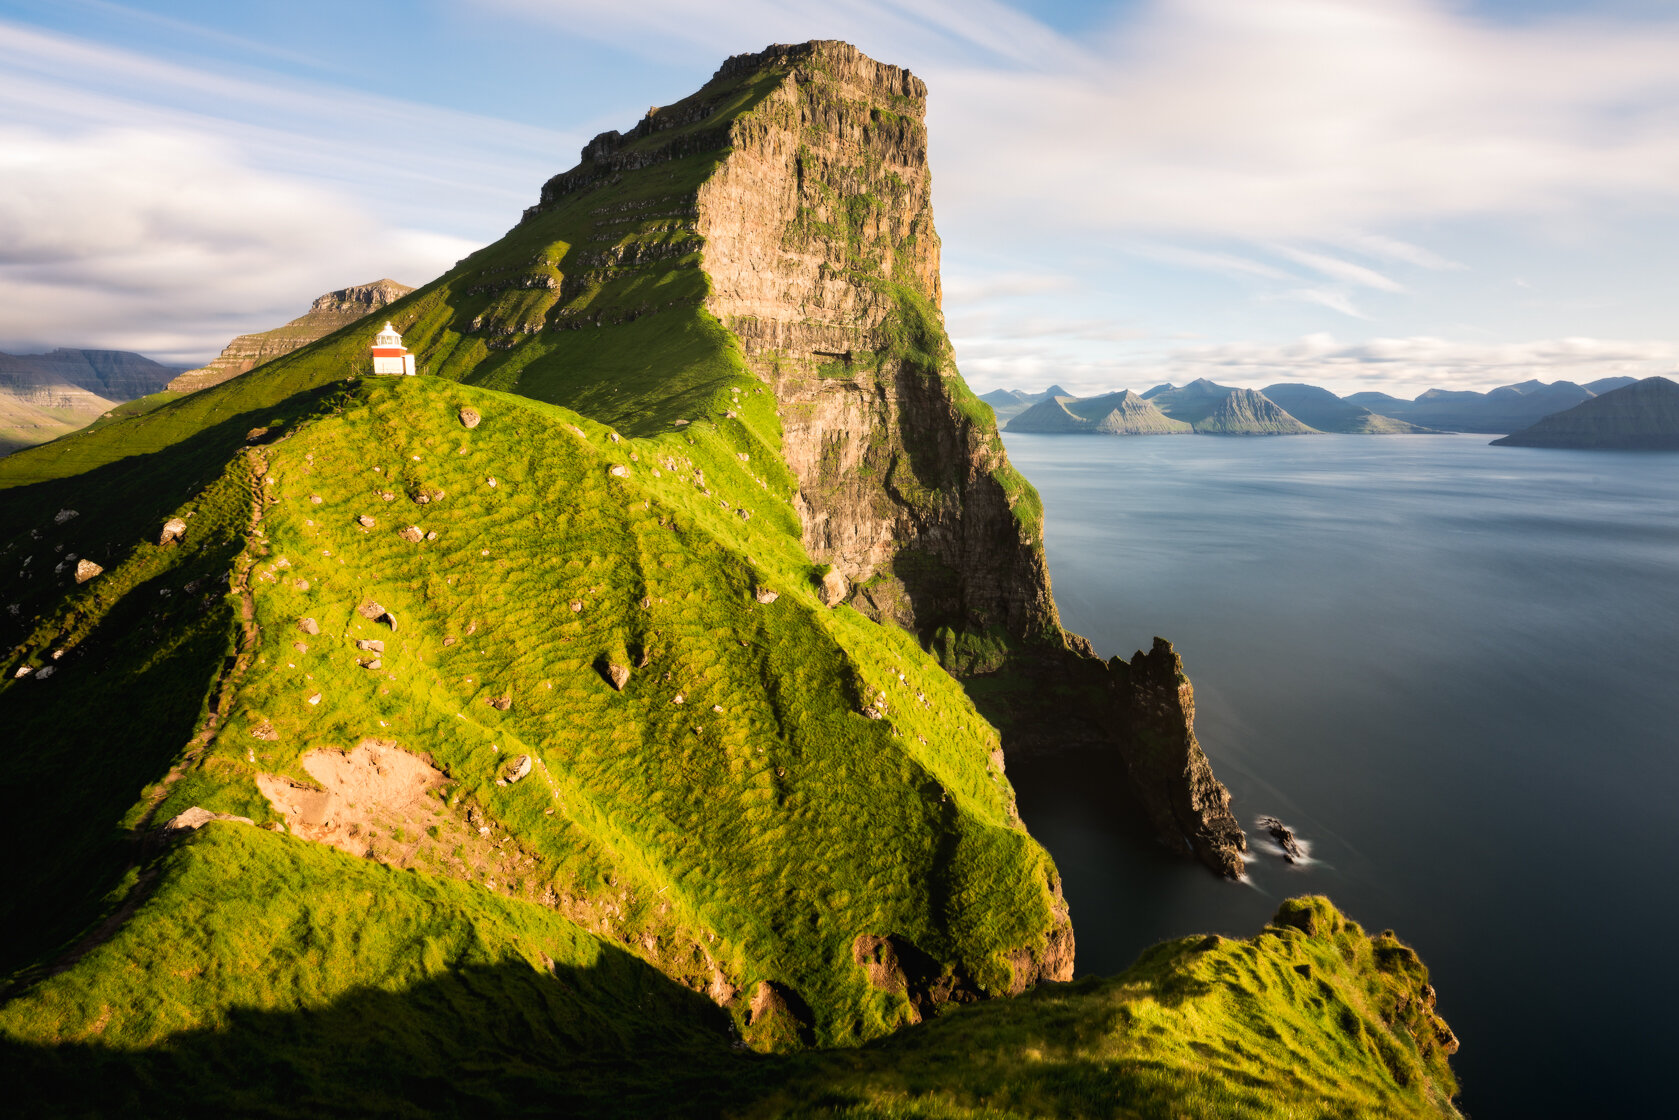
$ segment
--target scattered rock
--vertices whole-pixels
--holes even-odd
[[[737,418],[737,414],[733,410],[725,411],[725,419],[733,419]]]
[[[104,570],[101,566],[84,558],[78,561],[75,571],[75,579],[78,584],[83,584],[101,574]]]
[[[749,520],[752,515],[750,511],[742,508],[736,510],[737,515],[741,517],[744,520]]]
[[[778,598],[778,593],[773,590],[762,587],[758,587],[755,592],[755,598],[758,603],[763,604],[767,604],[775,602]]]
[[[583,608],[583,603],[579,600],[572,600],[570,603],[570,608],[573,613],[580,613]]]
[[[426,533],[425,538],[428,541],[432,541],[437,539],[437,533],[434,531],[430,531]]]
[[[358,613],[363,617],[369,620],[376,620],[387,612],[378,602],[370,601],[358,608]]]
[[[630,668],[614,663],[609,663],[606,668],[606,677],[615,690],[622,691],[625,687],[630,677]]]
[[[294,650],[299,653],[307,653],[309,646],[301,640],[293,643]]]
[[[487,702],[492,707],[499,711],[506,711],[510,709],[512,702],[511,698],[507,696],[489,698]]]
[[[673,426],[679,427],[688,425],[689,421],[685,419],[677,419],[672,422]]]
[[[52,676],[56,670],[55,665],[46,665],[37,670],[34,675],[35,679],[46,679]]]
[[[508,784],[514,784],[529,774],[532,769],[532,759],[527,755],[521,755],[509,763],[504,773],[503,780]]]
[[[497,485],[497,480],[493,477],[489,477],[487,480],[487,485],[491,488],[495,488]]]
[[[250,825],[255,823],[250,818],[226,813],[210,811],[198,806],[193,806],[172,818],[162,826],[164,832],[193,831],[212,821],[225,821]]]
[[[250,730],[252,737],[264,741],[277,741],[280,736],[269,721],[265,720]]]
[[[1269,816],[1263,816],[1257,819],[1258,826],[1266,830],[1281,848],[1286,859],[1291,863],[1297,863],[1305,858],[1305,854],[1292,830],[1277,818]]]
[[[374,671],[382,669],[382,660],[377,657],[370,660],[357,662],[360,666],[369,671]]]
[[[380,492],[380,496],[384,501],[389,502],[394,501],[395,494],[389,491]]]
[[[376,617],[373,621],[385,624],[393,633],[397,628],[397,623],[394,615],[387,611]]]
[[[61,525],[79,516],[79,511],[73,509],[65,508],[58,511],[54,516],[54,524]]]
[[[314,494],[309,497],[312,504],[318,505],[322,504],[324,499],[318,494]]]
[[[357,519],[358,525],[365,530],[375,527],[376,523],[375,519],[368,515],[360,515]]]
[[[680,705],[685,702],[684,694],[679,692],[674,696],[673,703]]]
[[[268,435],[270,429],[266,427],[258,427],[248,431],[246,437],[246,442],[255,442],[262,439]]]
[[[614,477],[623,478],[627,477],[629,473],[628,467],[621,464],[615,464],[609,470],[609,474]]]
[[[470,407],[462,407],[459,412],[460,423],[467,429],[475,429],[481,421],[481,415],[477,410]]]
[[[825,606],[833,607],[844,601],[849,590],[849,585],[845,576],[836,569],[831,569],[823,576],[818,592],[819,599]]]
[[[307,703],[313,706],[319,704],[323,698],[321,692],[316,692],[307,698]]]
[[[724,708],[722,706],[714,704],[711,709],[714,713],[718,713],[720,714],[724,712]]]
[[[878,720],[883,718],[883,713],[871,705],[862,709],[862,714],[872,720]]]
[[[14,672],[14,679],[20,679],[29,675],[34,671],[32,666],[26,665],[22,665]]]
[[[611,442],[616,443],[622,442],[620,436],[614,432],[609,432],[608,436]]]
[[[187,525],[184,519],[174,517],[165,522],[162,528],[158,545],[166,545],[170,543],[183,541]]]
[[[363,651],[369,651],[381,654],[385,651],[385,645],[382,640],[372,639],[358,639],[355,644],[357,649]]]
[[[410,543],[417,543],[424,539],[424,533],[418,526],[410,526],[398,532],[400,538]]]

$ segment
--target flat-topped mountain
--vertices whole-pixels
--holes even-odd
[[[1492,442],[1497,446],[1640,450],[1679,450],[1679,384],[1665,377],[1653,376],[1607,392],[1544,418],[1528,428]]]
[[[28,355],[0,354],[0,455],[46,442],[91,423],[118,403],[159,392],[178,371],[132,352],[60,348],[44,354]]]
[[[410,1112],[689,1115],[830,1108],[901,1109],[902,1070],[936,1068],[942,1102],[1050,1038],[1052,1111],[1074,1110],[1093,1076],[1111,1099],[1206,1113],[1226,1098],[1205,1080],[1205,1047],[1240,1045],[1239,1073],[1261,1110],[1450,1115],[1452,1039],[1415,953],[1312,900],[1289,903],[1251,944],[1202,937],[1159,948],[1120,982],[1009,1000],[1073,972],[1072,922],[1053,861],[1020,820],[1004,764],[1042,744],[1122,759],[1131,784],[1114,811],[1141,813],[1164,845],[1235,875],[1246,842],[1194,733],[1195,692],[1170,642],[1106,661],[1059,623],[1042,549],[1042,508],[955,367],[942,321],[922,82],[841,42],[808,42],[730,58],[697,94],[593,140],[506,236],[385,309],[425,376],[370,377],[371,327],[340,330],[217,385],[0,462],[1,722],[17,740],[15,828],[52,841],[0,869],[11,990],[0,1016],[12,1100],[76,1086],[95,1112]],[[952,1010],[973,1003],[994,1043],[931,1029],[885,1047],[853,1048]],[[1131,1031],[1117,1050],[1103,1024],[1158,1006],[1174,1040]]]
[[[277,328],[234,338],[215,359],[206,366],[184,372],[169,382],[168,389],[178,392],[192,392],[220,383],[354,323],[386,306],[415,289],[389,279],[381,280],[327,293],[315,299],[305,314]]]

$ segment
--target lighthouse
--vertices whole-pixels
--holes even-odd
[[[373,372],[379,375],[403,375],[412,376],[416,374],[415,360],[410,351],[403,347],[400,334],[396,332],[391,322],[387,321],[383,330],[377,334],[372,346]]]

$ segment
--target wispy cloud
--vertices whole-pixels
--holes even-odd
[[[510,225],[575,139],[539,129],[325,87],[233,77],[0,21],[0,121],[0,175],[7,184],[0,201],[0,346],[85,345],[138,349],[156,357],[189,361],[211,356],[235,333],[276,325],[300,313],[320,292],[385,276],[421,284]],[[458,139],[448,152],[410,142],[436,129]]]
[[[1143,389],[1166,380],[1181,384],[1202,376],[1226,384],[1257,388],[1280,382],[1308,382],[1342,393],[1374,389],[1408,397],[1430,388],[1483,388],[1529,380],[1585,382],[1608,376],[1679,375],[1679,344],[1670,341],[1561,338],[1498,344],[1472,344],[1424,336],[1343,342],[1321,332],[1284,343],[1243,342],[1157,349],[1121,354],[1102,361],[1050,362],[1003,347],[978,350],[969,360],[979,376],[970,375],[982,389],[1001,387],[1040,389],[1057,379],[1079,392],[1094,393],[1124,388]]]

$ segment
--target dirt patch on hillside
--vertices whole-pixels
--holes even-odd
[[[365,855],[404,865],[410,861],[431,829],[461,831],[455,819],[437,799],[428,795],[446,783],[444,775],[419,757],[402,750],[392,741],[364,739],[349,753],[327,750],[310,751],[302,760],[303,769],[320,784],[316,789],[267,773],[257,777],[258,788],[283,817],[293,835],[328,844],[355,855]]]

